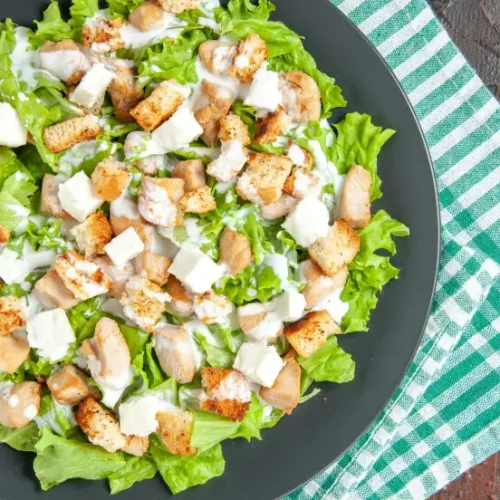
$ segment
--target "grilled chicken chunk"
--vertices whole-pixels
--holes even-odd
[[[95,212],[88,217],[80,224],[72,228],[70,232],[74,236],[79,250],[88,258],[98,254],[105,254],[104,248],[111,240],[113,236],[113,232],[110,224],[106,216],[101,212]]]
[[[159,434],[162,442],[169,452],[173,454],[182,456],[194,454],[197,450],[190,445],[193,428],[193,414],[189,411],[178,410],[170,412],[160,412],[156,415],[159,426]]]
[[[266,144],[275,142],[279,136],[284,134],[290,125],[292,120],[286,113],[282,105],[280,105],[276,111],[265,116],[257,119],[256,126],[256,132],[254,140],[259,144]]]
[[[193,191],[206,185],[205,169],[202,160],[196,159],[192,160],[179,161],[172,170],[172,178],[182,179],[184,182],[184,188],[185,192]]]
[[[79,404],[90,395],[96,399],[100,399],[100,392],[96,387],[89,385],[87,375],[76,367],[72,365],[63,365],[48,377],[46,384],[59,404],[74,406]]]
[[[314,80],[308,75],[300,71],[294,71],[287,73],[280,74],[281,80],[280,85],[283,96],[283,103],[286,112],[294,122],[307,122],[313,120],[319,120],[321,116],[321,94],[318,86]]]
[[[46,70],[57,78],[73,85],[78,84],[91,65],[90,62],[80,49],[80,47],[72,40],[68,39],[57,42],[46,41],[40,47],[38,53],[38,66],[42,69]]]
[[[26,321],[21,300],[15,296],[6,296],[4,297],[0,297],[0,336],[7,335],[17,328],[25,327]]]
[[[79,301],[75,296],[65,285],[55,270],[51,268],[44,277],[37,281],[34,287],[34,294],[39,303],[46,309],[55,309],[59,308],[67,310],[77,305]]]
[[[45,128],[43,132],[43,137],[46,147],[53,153],[59,153],[81,142],[89,141],[94,139],[102,132],[102,128],[97,117],[90,114],[82,117],[73,118],[57,124]]]
[[[170,13],[177,14],[181,13],[188,10],[192,10],[198,8],[200,5],[200,0],[155,0],[165,11]]]
[[[171,298],[170,302],[166,306],[167,311],[173,314],[183,317],[188,317],[194,313],[194,297],[182,284],[175,276],[171,275],[168,280],[166,289]]]
[[[125,165],[111,158],[107,158],[99,163],[96,167],[91,176],[91,181],[98,195],[103,199],[110,202],[118,199],[122,194],[126,188],[129,182],[129,174],[126,169]]]
[[[268,205],[262,205],[260,208],[260,213],[263,218],[267,220],[273,220],[281,218],[287,216],[295,207],[297,203],[297,200],[291,196],[287,194],[283,194],[276,202]]]
[[[43,178],[41,195],[40,210],[40,214],[49,217],[56,217],[60,218],[71,219],[70,215],[62,209],[61,203],[58,196],[59,185],[59,181],[55,175],[49,174],[45,174]]]
[[[142,31],[149,31],[161,27],[164,15],[164,12],[161,6],[153,0],[149,0],[139,5],[128,17],[128,21],[137,28]]]
[[[126,436],[127,442],[125,446],[120,449],[125,452],[131,455],[139,457],[143,456],[147,451],[149,447],[149,437],[131,436]]]
[[[0,336],[0,372],[11,373],[16,372],[23,363],[28,360],[29,356],[30,347],[27,340],[12,334]]]
[[[12,385],[10,392],[3,392],[0,396],[0,425],[11,428],[22,428],[29,424],[38,413],[40,406],[40,400],[41,386],[36,382],[27,381]]]
[[[237,47],[233,62],[229,70],[228,75],[233,77],[244,83],[249,83],[251,82],[256,71],[263,65],[267,58],[268,54],[268,49],[264,40],[256,34],[253,33],[242,39]]]
[[[123,267],[116,267],[108,256],[103,256],[92,259],[106,274],[112,280],[112,285],[109,292],[112,296],[119,300],[122,296],[125,290],[125,287],[128,281],[135,275],[135,271],[134,267],[130,262],[125,264]]]
[[[321,179],[317,175],[302,168],[294,167],[291,174],[286,181],[283,189],[285,193],[290,195],[297,199],[302,199],[307,196],[317,196],[320,192],[321,187],[320,183]]]
[[[9,231],[1,224],[0,225],[0,248],[7,243],[11,235]]]
[[[210,291],[200,295],[196,295],[194,299],[194,311],[197,317],[204,323],[209,324],[220,322],[226,318],[233,310],[233,306],[230,300],[226,297],[222,295],[217,295],[212,289]]]
[[[251,263],[253,260],[252,250],[248,238],[244,235],[226,227],[223,232],[219,242],[220,252],[220,260],[226,263],[232,275],[235,276]]]
[[[217,75],[226,75],[232,63],[236,49],[236,45],[229,45],[218,40],[210,40],[205,42],[204,42],[199,46],[198,55],[205,66],[208,70]]]
[[[136,269],[138,273],[144,273],[147,279],[159,286],[163,286],[167,283],[169,276],[168,270],[172,262],[172,260],[159,254],[146,250],[135,259]]]

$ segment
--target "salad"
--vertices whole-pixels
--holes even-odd
[[[18,450],[36,453],[34,469],[44,491],[72,478],[107,479],[112,494],[159,474],[174,494],[223,474],[225,466],[221,442],[227,439],[262,439],[261,433],[321,391],[313,382],[348,383],[355,375],[355,361],[341,348],[343,334],[365,331],[382,288],[400,272],[389,261],[396,250],[393,238],[409,235],[408,228],[383,210],[372,211],[371,203],[382,196],[376,157],[394,131],[374,125],[369,116],[350,112],[338,123],[329,125],[330,112],[347,104],[333,78],[321,72],[295,32],[268,17],[275,8],[269,1],[231,0],[225,9],[215,0],[109,0],[107,9],[99,10],[98,0],[74,0],[66,20],[54,0],[33,29],[17,26],[8,18],[0,26],[0,441]]]

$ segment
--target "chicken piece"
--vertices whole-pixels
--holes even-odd
[[[223,232],[219,242],[220,252],[220,260],[226,263],[232,275],[235,276],[250,264],[253,260],[252,250],[248,238],[244,235],[226,227]]]
[[[283,188],[287,178],[290,174],[292,166],[292,160],[284,156],[271,153],[250,153],[248,164],[246,171],[239,178],[236,191],[242,198],[255,203],[269,205],[278,201],[282,195]]]
[[[248,159],[248,150],[242,146],[241,142],[236,140],[228,142],[222,142],[221,149],[221,154],[207,166],[207,173],[220,182],[234,182],[237,176],[243,168]]]
[[[215,147],[218,142],[218,136],[220,128],[220,119],[227,115],[231,107],[234,97],[230,90],[224,87],[215,85],[207,80],[202,80],[201,87],[201,93],[194,105],[194,115],[197,122],[202,126],[203,130],[202,139],[208,147]]]
[[[362,229],[369,223],[371,216],[371,204],[370,200],[371,180],[371,176],[369,172],[361,166],[357,165],[353,165],[347,173],[337,209],[337,217],[344,220],[354,229]]]
[[[180,209],[188,213],[205,213],[215,209],[216,207],[216,202],[209,187],[206,185],[194,190],[186,192],[179,202]]]
[[[251,140],[248,127],[238,115],[233,114],[229,114],[220,119],[220,124],[219,139],[223,142],[239,141],[243,146],[250,145]]]
[[[23,363],[28,360],[29,356],[30,347],[26,339],[11,334],[0,336],[0,372],[12,373],[16,372]]]
[[[333,278],[341,267],[351,262],[359,251],[360,245],[360,239],[356,232],[343,220],[339,219],[334,224],[327,235],[316,240],[308,249],[310,257],[320,266],[324,273]]]
[[[136,436],[126,436],[127,442],[125,446],[121,448],[124,452],[138,457],[142,457],[147,451],[149,447],[149,436],[144,437]]]
[[[196,453],[197,449],[190,446],[193,429],[193,414],[189,411],[179,410],[168,412],[159,412],[156,417],[159,425],[159,434],[163,444],[171,454],[182,456],[189,455]]]
[[[45,174],[43,178],[41,195],[40,210],[40,214],[49,217],[55,217],[67,219],[73,219],[70,215],[62,209],[61,203],[58,196],[59,185],[59,181],[55,175],[49,174]]]
[[[133,162],[133,166],[146,175],[154,176],[157,172],[159,168],[163,167],[165,163],[165,154],[158,154],[156,155],[152,155],[140,160]]]
[[[260,214],[264,219],[269,220],[275,220],[287,216],[295,207],[297,203],[297,200],[287,194],[282,194],[282,196],[274,203],[267,205],[260,205]]]
[[[11,235],[7,228],[5,228],[1,223],[0,226],[0,248],[7,243]]]
[[[85,257],[89,258],[97,254],[105,254],[104,246],[111,241],[113,234],[111,226],[107,218],[103,212],[95,212],[88,217],[80,224],[72,228],[70,232],[74,237],[80,252],[84,253]]]
[[[241,83],[249,83],[251,82],[256,71],[263,65],[267,58],[268,54],[268,49],[264,40],[256,34],[253,33],[246,36],[238,45],[232,65],[229,70],[228,75],[239,80]]]
[[[164,12],[161,6],[157,2],[150,0],[141,4],[129,15],[128,20],[129,22],[141,31],[147,31],[156,29],[161,27],[163,23]]]
[[[249,384],[242,373],[236,370],[232,369],[209,367],[201,368],[202,385],[205,389],[205,393],[200,402],[200,408],[205,411],[214,412],[227,418],[233,421],[242,421],[246,414],[250,405],[251,397],[251,392]]]
[[[22,302],[17,296],[6,296],[4,297],[0,297],[0,336],[7,335],[17,328],[25,327],[26,321],[24,314]]]
[[[268,404],[290,415],[294,408],[298,405],[300,397],[300,389],[301,369],[299,364],[291,356],[287,358],[283,357],[285,364],[271,388],[262,387],[259,393],[260,397]]]
[[[154,0],[167,12],[175,14],[178,14],[188,10],[192,10],[198,8],[200,5],[200,0]]]
[[[311,153],[306,149],[299,146],[294,142],[290,139],[288,142],[288,147],[287,156],[293,161],[294,165],[301,168],[306,171],[311,171],[314,165],[314,159]]]
[[[126,169],[125,165],[111,158],[107,158],[99,163],[96,167],[91,176],[91,180],[94,187],[100,197],[109,202],[113,201],[119,198],[126,188],[129,182],[129,174]]]
[[[100,17],[99,18],[88,21],[83,25],[82,36],[83,47],[92,49],[96,53],[101,54],[113,52],[124,47],[124,42],[121,37],[122,20],[118,18],[111,20]]]
[[[86,72],[90,69],[91,63],[73,40],[67,39],[55,43],[50,41],[45,42],[39,47],[37,65],[42,69],[47,71],[57,78],[64,81],[69,84],[75,85],[78,84]]]
[[[112,282],[108,276],[93,262],[86,259],[74,251],[69,251],[57,256],[54,262],[54,268],[67,289],[74,294],[77,299],[84,300],[106,293],[112,287]]]
[[[155,88],[151,95],[135,106],[130,112],[140,126],[147,131],[152,131],[173,115],[189,95],[189,89],[179,84],[173,79],[169,79],[162,82],[159,86]]]
[[[243,333],[255,341],[264,341],[269,342],[274,340],[283,333],[283,329],[284,325],[282,320],[275,310],[273,303],[257,303],[259,302],[245,305],[238,308],[237,313],[239,325]]]
[[[154,227],[147,223],[142,217],[132,218],[125,216],[118,216],[114,214],[112,208],[110,215],[110,223],[114,234],[117,236],[129,228],[132,227],[141,239],[146,248],[150,248],[153,240],[155,231]]]
[[[284,108],[280,105],[276,111],[265,116],[257,119],[256,126],[256,132],[254,140],[259,144],[266,144],[275,142],[280,135],[284,134],[290,125],[292,120],[285,112]]]
[[[206,179],[204,166],[202,160],[198,159],[190,160],[181,161],[175,165],[172,171],[172,178],[176,178],[184,180],[184,188],[185,192],[193,191],[206,185]]]
[[[188,317],[194,313],[194,297],[182,284],[176,277],[171,275],[168,280],[166,289],[171,298],[171,300],[166,307],[169,313],[183,317]]]
[[[302,199],[307,195],[316,196],[320,193],[321,187],[320,183],[321,179],[317,175],[306,170],[300,167],[294,167],[291,174],[286,181],[283,189],[285,193],[290,195],[297,199]]]
[[[321,93],[315,80],[305,73],[300,71],[294,71],[287,73],[281,73],[280,78],[280,87],[283,97],[283,103],[286,112],[294,122],[307,122],[313,120],[319,120],[321,116]]]
[[[209,71],[216,75],[226,75],[232,63],[234,54],[236,50],[236,45],[229,45],[218,40],[211,40],[204,42],[199,46],[198,55],[201,61]]]
[[[34,290],[35,296],[39,303],[46,309],[55,309],[59,308],[67,310],[77,305],[79,301],[71,291],[67,288],[62,280],[53,268],[46,273],[47,274],[35,283]]]
[[[302,293],[306,300],[306,309],[310,309],[314,307],[334,291],[340,289],[345,285],[348,275],[348,267],[344,266],[331,278],[325,275],[319,266],[313,260],[309,259],[301,263],[300,268],[301,273],[306,282],[306,286]]]
[[[94,139],[102,132],[102,128],[97,117],[93,115],[89,114],[82,117],[76,117],[48,127],[44,129],[43,134],[44,143],[49,150],[53,153],[59,153],[81,142],[89,141]]]
[[[222,323],[233,310],[232,302],[224,296],[218,295],[212,290],[201,295],[196,295],[194,299],[194,311],[196,315],[202,322],[207,324]]]
[[[157,329],[154,333],[154,348],[162,369],[168,377],[173,377],[176,381],[182,384],[191,382],[196,374],[197,368],[193,345],[188,331],[182,326],[165,326]]]
[[[108,256],[105,256],[92,259],[105,273],[109,277],[113,283],[109,291],[112,296],[119,300],[122,296],[125,290],[126,283],[135,275],[135,270],[133,265],[129,262],[122,267],[116,267]]]
[[[140,213],[144,219],[153,224],[163,227],[178,227],[182,226],[183,220],[183,214],[181,208],[177,205],[184,194],[184,180],[176,178],[161,178],[145,177],[142,183],[138,201],[138,208]]]
[[[168,270],[173,260],[145,249],[136,259],[136,269],[139,274],[143,273],[147,279],[159,286],[163,286],[167,283],[169,276]]]
[[[95,387],[88,384],[88,376],[83,372],[73,365],[63,365],[49,376],[46,381],[47,385],[57,402],[63,405],[67,405],[74,406],[79,404],[90,395],[95,399],[100,399],[100,391]]]
[[[10,392],[3,392],[0,396],[0,425],[11,428],[22,428],[28,425],[38,413],[40,406],[41,396],[40,398],[41,387],[37,382],[27,381],[12,385]]]
[[[165,303],[170,300],[170,296],[166,293],[157,285],[145,278],[139,276],[135,276],[127,282],[125,288],[125,294],[121,297],[120,302],[124,307],[124,313],[126,317],[133,321],[142,329],[147,332],[152,332],[156,324],[166,310]]]
[[[327,311],[317,311],[309,313],[302,319],[285,327],[284,333],[287,339],[298,354],[303,357],[307,357],[314,353],[317,349],[326,344],[327,337],[333,334],[342,333],[339,327],[335,322]]]
[[[127,445],[127,438],[121,433],[119,424],[114,415],[113,412],[102,406],[92,397],[87,397],[79,406],[75,416],[76,421],[91,443],[101,447],[110,453],[114,453]]]

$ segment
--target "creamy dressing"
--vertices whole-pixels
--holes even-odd
[[[146,31],[141,31],[132,24],[128,22],[124,23],[120,31],[121,37],[125,44],[125,48],[136,48],[156,43],[165,38],[169,38],[174,39],[182,32],[187,23],[171,13],[163,12],[163,18],[154,29]]]
[[[347,302],[343,302],[340,298],[343,288],[339,288],[341,289],[336,290],[330,294],[324,299],[311,309],[314,311],[320,311],[324,310],[328,311],[331,316],[338,325],[340,325],[342,321],[343,316],[347,313],[349,309],[349,305]]]
[[[117,149],[117,144],[104,141],[100,142],[96,140],[88,141],[77,144],[63,153],[60,159],[59,167],[61,172],[69,177],[71,177],[75,168],[79,167],[83,162],[95,158],[98,153],[106,151],[110,148],[110,155],[113,155]]]
[[[318,140],[309,140],[309,146],[312,150],[315,161],[316,170],[313,172],[321,178],[324,184],[333,184],[335,189],[335,195],[338,199],[342,190],[345,179],[345,175],[341,175],[339,174],[336,166],[332,162],[328,160]]]

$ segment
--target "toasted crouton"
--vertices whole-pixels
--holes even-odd
[[[61,203],[58,196],[59,181],[55,175],[49,174],[45,174],[43,178],[40,207],[40,214],[49,217],[56,217],[60,218],[71,219],[70,215],[62,209]]]
[[[260,213],[263,218],[267,220],[273,220],[281,218],[287,216],[295,207],[297,203],[297,200],[287,194],[283,194],[277,201],[271,204],[267,205],[260,205]]]
[[[188,10],[192,10],[198,8],[200,4],[200,0],[153,0],[156,2],[167,12],[175,14],[178,14]]]
[[[0,396],[0,425],[11,428],[22,428],[28,425],[38,413],[40,408],[41,396],[41,385],[36,382],[28,381],[24,381],[14,385],[10,391],[4,391]],[[18,404],[12,404],[14,396]]]
[[[234,421],[242,421],[246,414],[250,405],[251,397],[251,390],[243,374],[236,370],[232,369],[209,367],[205,367],[201,369],[202,384],[206,392],[200,403],[200,408],[205,411],[214,412],[227,418]]]
[[[65,285],[63,281],[53,268],[46,273],[47,274],[35,283],[34,290],[35,297],[45,309],[54,309],[59,308],[67,310],[77,305],[79,301],[69,289]]]
[[[161,27],[164,15],[164,12],[161,6],[157,2],[150,0],[141,4],[129,15],[128,20],[129,22],[141,31],[149,31]]]
[[[344,220],[354,229],[362,229],[369,223],[371,216],[370,210],[371,206],[370,198],[371,182],[372,182],[370,173],[360,165],[353,165],[347,173],[337,209],[337,217]]]
[[[209,187],[206,185],[199,188],[186,192],[179,202],[180,207],[184,212],[191,213],[205,213],[215,209],[216,207],[216,202]]]
[[[232,60],[236,49],[236,45],[229,45],[219,40],[211,40],[204,42],[199,46],[198,55],[201,61],[209,71],[217,75],[226,75],[232,63]]]
[[[326,275],[333,278],[341,267],[351,262],[359,251],[360,245],[360,240],[358,234],[343,220],[339,218],[334,224],[327,235],[316,240],[308,249],[310,257],[319,265]]]
[[[17,296],[6,296],[4,297],[0,297],[0,336],[7,335],[17,328],[25,326],[26,320],[23,311],[22,301]]]
[[[339,327],[335,322],[327,311],[318,311],[309,313],[302,319],[285,327],[284,333],[287,339],[298,354],[303,357],[307,357],[314,353],[317,349],[326,344],[327,337],[332,334],[342,333]]]
[[[293,161],[294,165],[303,169],[306,171],[310,171],[314,165],[314,159],[311,153],[306,149],[299,146],[294,142],[290,139],[288,142],[287,156]]]
[[[88,258],[93,256],[96,254],[105,254],[104,246],[111,241],[113,234],[111,226],[106,216],[101,212],[95,212],[85,219],[85,221],[71,229],[71,233],[75,238],[79,250]]]
[[[253,258],[252,251],[249,240],[244,234],[238,233],[226,226],[219,241],[220,253],[220,260],[226,263],[232,275],[235,276],[252,262]]]
[[[0,371],[10,374],[16,372],[23,363],[28,360],[30,348],[28,341],[26,339],[10,334],[0,336]]]
[[[190,160],[181,161],[175,165],[172,171],[172,178],[184,179],[184,188],[185,192],[191,191],[203,187],[206,183],[205,169],[202,160],[198,159]]]
[[[54,397],[60,404],[73,406],[77,405],[90,395],[96,399],[100,399],[100,392],[96,387],[89,385],[87,375],[76,367],[72,365],[63,365],[54,372],[48,377],[46,382],[49,389],[52,393]]]
[[[125,446],[120,449],[128,454],[133,455],[138,457],[142,457],[147,451],[149,447],[149,436],[144,437],[136,436],[126,436],[127,442]]]
[[[272,143],[276,141],[280,135],[284,134],[291,123],[291,118],[286,113],[282,105],[280,105],[276,111],[256,120],[256,132],[254,140],[259,144],[263,144]]]
[[[108,256],[103,256],[92,259],[106,274],[111,280],[113,284],[109,291],[112,296],[119,300],[125,291],[126,284],[135,274],[134,266],[129,262],[122,267],[116,267]]]
[[[159,425],[159,434],[163,444],[171,454],[183,456],[194,454],[198,450],[190,446],[193,429],[193,414],[189,411],[178,410],[170,412],[159,412],[156,417]]]
[[[125,189],[129,181],[129,175],[124,165],[121,163],[110,158],[107,158],[99,163],[96,167],[91,176],[92,183],[99,196],[106,201],[113,201],[119,198]]]
[[[220,123],[219,139],[223,142],[238,141],[244,146],[248,145],[251,141],[248,127],[238,115],[233,114],[229,114],[221,118]]]
[[[171,275],[168,280],[166,289],[171,298],[171,300],[166,306],[168,312],[183,317],[188,317],[194,313],[194,297],[182,284],[175,276]]]
[[[124,47],[124,42],[121,37],[122,20],[118,18],[111,20],[100,17],[84,24],[82,32],[82,40],[84,48],[90,48],[95,52],[101,54],[112,52]]]
[[[321,116],[321,94],[318,86],[314,79],[305,73],[298,71],[294,71],[287,73],[281,73],[280,78],[281,80],[280,85],[283,96],[283,104],[287,113],[294,122],[307,122],[313,120],[319,120]]]
[[[148,131],[152,131],[173,115],[173,114],[185,100],[189,93],[187,88],[180,85],[173,79],[164,80],[158,87],[156,87],[150,96],[135,106],[130,113],[141,127]]]
[[[223,321],[234,310],[231,301],[226,297],[222,295],[218,295],[212,290],[200,295],[196,295],[194,298],[194,311],[197,317],[205,324],[214,324]]]
[[[288,158],[284,156],[271,153],[251,153],[249,157],[247,169],[239,178],[236,190],[239,195],[246,200],[265,205],[269,205],[278,201],[282,195],[284,185],[291,171],[292,165],[292,161]]]
[[[79,406],[75,416],[76,421],[82,430],[94,445],[100,446],[110,453],[114,453],[128,444],[126,437],[121,433],[119,424],[112,412],[102,406],[93,397],[87,397]]]
[[[6,244],[8,241],[11,235],[7,228],[5,228],[1,223],[0,225],[0,247]]]
[[[319,193],[321,187],[320,184],[320,178],[315,174],[299,167],[295,167],[292,171],[291,175],[288,177],[283,188],[284,192],[292,196],[297,199],[303,199],[305,196],[310,195],[314,196]]]
[[[229,70],[228,75],[237,79],[243,83],[249,83],[251,82],[256,71],[263,65],[267,58],[268,54],[268,49],[264,40],[256,34],[252,33],[241,40],[236,50],[232,65]]]
[[[81,142],[89,141],[94,139],[102,132],[102,128],[97,117],[89,114],[82,117],[76,117],[48,127],[44,129],[43,134],[44,143],[49,150],[53,153],[59,153]]]
[[[172,262],[172,260],[159,254],[146,250],[136,257],[136,268],[138,273],[144,273],[147,279],[160,286],[163,286],[167,283],[169,276],[168,270]]]

